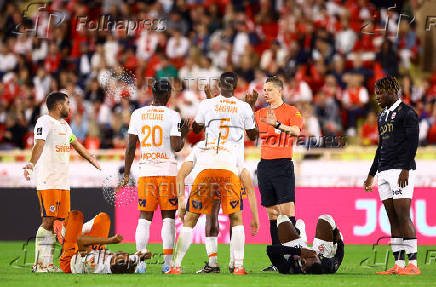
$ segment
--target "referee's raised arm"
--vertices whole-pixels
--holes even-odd
[[[267,211],[270,224],[270,231],[272,244],[280,244],[277,232],[277,215],[287,215],[295,226],[295,179],[294,168],[292,160],[292,148],[295,136],[299,136],[303,123],[303,119],[300,113],[296,107],[288,105],[282,100],[283,86],[283,82],[277,77],[269,77],[264,84],[264,94],[265,100],[269,103],[268,107],[261,109],[255,113],[255,118],[261,142],[261,159],[257,167],[258,184],[261,195],[261,205],[265,207]],[[264,269],[264,271],[277,270],[273,265]]]

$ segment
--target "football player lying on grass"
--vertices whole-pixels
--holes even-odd
[[[305,225],[302,220],[298,220],[294,228],[287,216],[279,215],[277,222],[279,239],[282,245],[271,245],[267,247],[267,252],[272,264],[277,267],[280,273],[287,274],[326,274],[335,273],[340,266],[344,255],[344,246],[341,235],[331,215],[323,215],[319,216],[312,248],[307,247],[307,237],[305,231]]]
[[[134,273],[136,267],[139,262],[151,258],[151,252],[144,250],[139,251],[132,255],[121,251],[114,253],[105,249],[105,244],[117,244],[121,242],[123,238],[120,234],[110,237],[108,237],[111,222],[109,216],[105,213],[100,213],[91,220],[83,224],[83,213],[77,210],[72,210],[68,215],[64,222],[57,222],[55,228],[59,241],[63,246],[60,262],[61,270],[66,273],[98,273],[102,274],[117,273]]]

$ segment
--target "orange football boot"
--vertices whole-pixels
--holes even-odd
[[[377,275],[394,275],[398,274],[404,269],[400,267],[396,264],[394,264],[396,265],[392,268],[388,270],[384,271],[376,272]]]
[[[182,267],[171,267],[169,273],[166,274],[180,274],[182,273],[181,268]]]
[[[244,268],[235,267],[233,273],[233,274],[238,275],[248,275],[248,273],[246,272]]]
[[[409,262],[408,266],[407,266],[401,270],[398,274],[401,275],[420,275],[421,273],[420,269],[416,266],[410,263]]]

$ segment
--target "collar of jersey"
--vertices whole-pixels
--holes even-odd
[[[395,110],[400,104],[402,102],[401,99],[398,99],[392,106],[387,109],[387,111],[391,112]]]

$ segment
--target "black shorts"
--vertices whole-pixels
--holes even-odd
[[[291,159],[281,158],[283,159],[275,159],[267,160],[263,159],[258,163],[257,170],[258,185],[261,195],[261,205],[267,207],[284,203],[295,202],[295,181],[294,166]]]

